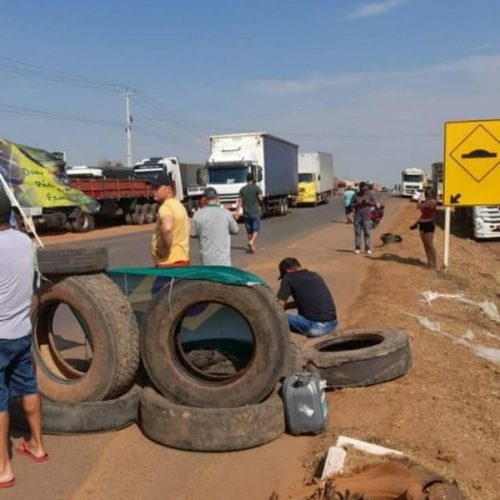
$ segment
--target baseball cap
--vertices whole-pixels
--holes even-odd
[[[296,267],[300,267],[300,263],[299,262],[296,258],[288,257],[284,259],[279,263],[279,270],[280,276],[279,274],[278,280],[281,280],[288,270],[293,268]]]
[[[170,179],[166,174],[162,173],[158,173],[152,178],[147,181],[149,185],[153,187],[168,186],[172,186],[172,183]]]
[[[204,190],[204,196],[205,196],[207,200],[213,200],[217,198],[218,198],[218,194],[214,187],[209,187]]]

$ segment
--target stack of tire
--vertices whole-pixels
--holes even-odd
[[[142,388],[135,383],[139,364],[139,329],[130,305],[120,290],[104,273],[108,265],[108,255],[106,248],[52,248],[38,250],[38,267],[44,278],[35,295],[32,311],[33,337],[33,355],[36,368],[39,390],[43,398],[43,432],[50,434],[61,434],[105,431],[124,427],[136,421],[139,399]],[[58,350],[54,324],[57,320],[58,309],[62,304],[70,307],[76,317],[92,353],[92,359],[90,365],[80,369],[65,359]],[[11,416],[13,423],[20,427],[28,426],[18,400],[11,407]]]
[[[277,390],[278,383],[288,369],[289,357],[290,335],[285,317],[270,290],[264,287],[237,287],[216,283],[190,280],[175,282],[160,291],[152,302],[141,329],[141,357],[152,385],[142,391],[140,407],[140,425],[144,433],[152,440],[163,445],[184,450],[211,451],[241,450],[264,444],[281,436],[285,430],[284,407]],[[234,375],[222,377],[204,372],[191,364],[183,354],[176,333],[184,315],[191,306],[205,302],[216,302],[237,311],[247,322],[253,337],[253,351],[248,364]]]

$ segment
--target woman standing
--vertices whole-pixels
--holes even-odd
[[[421,214],[417,224],[418,224],[420,235],[426,254],[429,268],[437,269],[437,256],[433,241],[435,228],[434,218],[435,216],[437,204],[435,194],[432,188],[427,187],[417,205],[417,209],[420,209]]]

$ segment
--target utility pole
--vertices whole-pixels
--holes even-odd
[[[132,119],[130,111],[130,98],[135,95],[135,91],[127,90],[120,93],[119,96],[125,97],[126,111],[126,123],[125,127],[126,137],[126,167],[132,168],[133,164],[132,143]]]

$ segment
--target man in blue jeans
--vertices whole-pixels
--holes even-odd
[[[30,238],[25,234],[10,227],[11,204],[5,192],[0,189],[0,489],[13,486],[15,482],[8,451],[8,436],[9,422],[8,405],[11,398],[22,397],[22,404],[30,429],[30,439],[22,442],[16,451],[35,462],[40,463],[49,459],[43,445],[41,433],[41,403],[31,359],[31,327],[30,314],[34,275],[34,251]]]
[[[354,221],[355,243],[355,254],[360,254],[361,248],[361,237],[363,233],[365,249],[367,255],[372,255],[371,242],[370,235],[372,224],[371,220],[372,208],[376,206],[376,201],[372,192],[366,182],[361,182],[359,185],[359,189],[351,200],[350,205],[354,210]]]
[[[243,210],[244,220],[248,241],[248,253],[254,253],[256,248],[255,246],[258,235],[261,229],[260,210],[260,206],[263,201],[262,191],[255,183],[254,175],[250,172],[246,177],[246,185],[240,189],[238,201],[235,213],[235,217],[238,218],[240,207]]]
[[[280,262],[279,269],[281,284],[277,296],[278,301],[285,310],[298,308],[298,314],[285,313],[292,332],[314,337],[324,335],[334,330],[338,324],[335,304],[331,294],[324,280],[316,273],[302,268],[298,260],[292,257],[287,257]],[[288,300],[292,296],[292,300]]]

